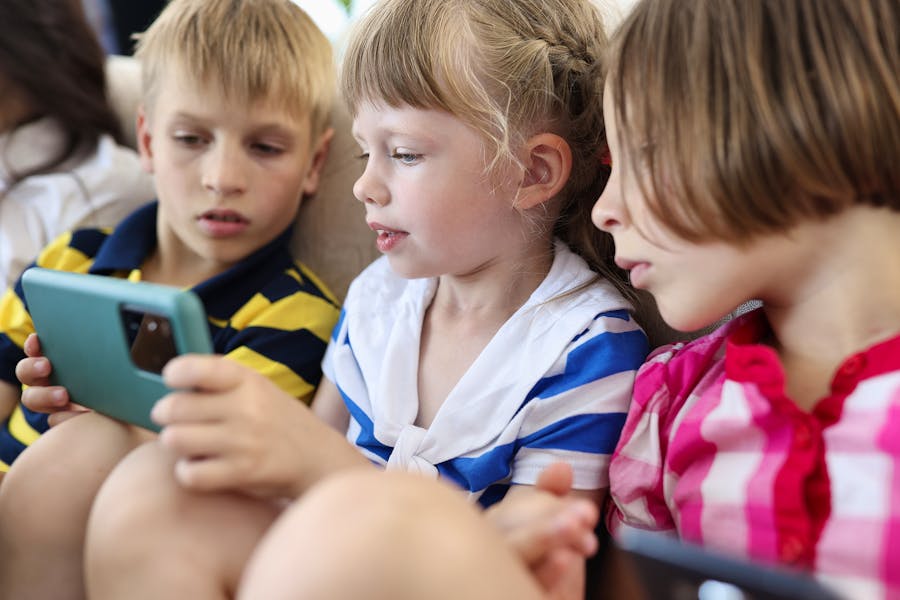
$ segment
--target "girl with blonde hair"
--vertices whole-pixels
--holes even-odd
[[[453,497],[489,508],[494,522],[516,543],[518,513],[525,504],[558,507],[565,568],[559,569],[552,549],[538,548],[532,563],[544,565],[547,586],[581,589],[581,560],[596,547],[592,532],[607,486],[606,469],[630,399],[633,376],[648,352],[647,338],[634,319],[627,286],[613,262],[609,236],[593,228],[585,216],[607,179],[601,97],[606,39],[600,14],[589,0],[387,0],[376,5],[358,25],[345,52],[341,84],[366,168],[354,189],[383,256],[352,283],[322,367],[325,375],[309,411],[254,372],[219,357],[188,356],[173,360],[163,372],[168,385],[181,390],[160,400],[152,415],[163,428],[158,443],[145,444],[113,473],[98,496],[89,526],[86,555],[88,591],[92,598],[119,597],[136,589],[167,597],[218,597],[230,595],[259,539],[293,499],[302,507],[306,491],[335,473],[379,467],[444,480],[457,488]],[[297,538],[290,553],[298,582],[277,586],[290,597],[323,597],[308,589],[321,572],[315,558],[336,541],[352,542],[356,533],[344,526]],[[356,592],[369,597],[391,597],[388,572],[382,585]],[[366,514],[368,499],[356,496],[349,510]]]

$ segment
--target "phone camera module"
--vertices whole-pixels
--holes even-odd
[[[160,374],[166,363],[177,354],[169,320],[165,316],[144,311],[134,307],[126,307],[121,310],[126,339],[130,350],[131,359],[138,368],[150,372]]]

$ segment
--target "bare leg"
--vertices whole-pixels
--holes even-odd
[[[120,463],[109,477],[98,495],[89,523],[85,558],[87,587],[91,599],[189,598],[195,600],[232,597],[246,560],[262,535],[282,509],[273,503],[235,494],[202,494],[185,491],[173,478],[174,460],[171,454],[156,442],[141,446]]]
[[[118,461],[143,440],[139,431],[97,414],[90,413],[67,420],[44,434],[16,460],[0,488],[0,597],[59,600],[84,598],[83,569],[83,546],[88,515],[97,490]]]
[[[357,471],[334,476],[308,492],[284,514],[266,536],[248,566],[238,597],[245,599],[286,600],[290,599],[343,600],[349,598],[366,598],[370,600],[440,599],[495,600],[506,598],[521,600],[542,597],[536,582],[481,513],[459,491],[432,480],[409,474]]]

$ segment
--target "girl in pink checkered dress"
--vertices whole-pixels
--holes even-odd
[[[592,211],[594,224],[615,237],[617,265],[630,271],[632,284],[653,294],[668,325],[686,331],[707,327],[749,299],[761,300],[763,306],[692,342],[659,349],[639,371],[632,407],[610,468],[612,506],[608,521],[614,534],[624,525],[671,532],[684,539],[755,560],[797,566],[855,598],[900,597],[900,76],[900,3],[894,0],[683,2],[648,0],[639,3],[614,37],[605,97],[605,114],[613,164],[612,178]]]

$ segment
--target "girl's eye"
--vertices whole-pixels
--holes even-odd
[[[391,158],[397,160],[401,163],[406,165],[410,165],[415,164],[420,160],[422,156],[421,154],[402,152],[394,152],[391,156]]]
[[[369,153],[368,152],[364,152],[357,155],[356,156],[357,159],[364,161],[368,161],[369,157]]]

